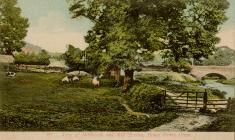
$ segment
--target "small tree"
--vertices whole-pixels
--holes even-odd
[[[78,48],[73,47],[75,46],[69,45],[68,44],[68,49],[63,55],[63,57],[67,65],[73,70],[79,70],[83,67],[84,63],[82,59],[83,57],[83,52]]]

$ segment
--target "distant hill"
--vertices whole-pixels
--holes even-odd
[[[26,42],[26,43],[25,47],[22,48],[22,52],[27,53],[32,53],[36,54],[40,53],[43,49],[42,47],[35,45],[34,45],[30,43]],[[48,52],[49,54],[52,58],[57,58],[55,59],[62,57],[60,56],[64,53],[51,52]]]
[[[22,48],[22,52],[26,53],[30,53],[39,54],[37,53],[41,52],[41,50],[43,50],[40,46],[34,45],[26,42],[26,43],[25,47]]]

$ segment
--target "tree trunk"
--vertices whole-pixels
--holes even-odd
[[[120,80],[120,69],[117,67],[115,67],[114,70],[114,76],[116,81],[119,82]]]
[[[126,70],[125,71],[124,83],[123,88],[125,91],[129,90],[129,89],[133,83],[133,78],[134,70],[131,70],[128,69]]]

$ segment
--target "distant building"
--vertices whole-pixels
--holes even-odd
[[[11,55],[0,55],[0,63],[5,64],[10,64],[14,63],[14,57]]]

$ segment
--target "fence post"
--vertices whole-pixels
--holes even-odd
[[[189,93],[187,91],[187,105],[186,105],[188,109],[188,99]]]
[[[166,90],[164,90],[164,103],[163,101],[164,105],[165,107],[166,101]]]
[[[208,99],[207,94],[207,90],[205,89],[203,100],[203,110],[206,111],[207,107],[207,103]]]
[[[227,104],[227,109],[229,110],[231,106],[231,97],[229,97]]]
[[[198,92],[196,92],[196,99],[195,103],[196,101],[195,105],[195,109],[197,109],[197,104]]]

